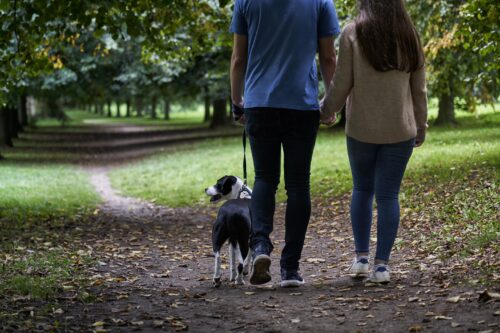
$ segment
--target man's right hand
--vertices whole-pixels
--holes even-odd
[[[239,105],[232,103],[232,111],[234,122],[244,126],[246,120],[245,119],[243,104]]]

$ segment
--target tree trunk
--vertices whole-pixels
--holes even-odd
[[[157,98],[156,96],[155,96],[152,97],[151,106],[151,117],[152,119],[156,119],[157,116],[156,115]]]
[[[142,117],[142,114],[143,102],[141,97],[136,97],[136,101],[135,99],[136,105],[136,113],[137,117]]]
[[[127,118],[131,116],[131,103],[130,99],[127,99],[126,104],[126,116]]]
[[[111,100],[108,100],[107,103],[107,116],[110,117],[112,116],[111,107],[112,103]]]
[[[454,102],[454,98],[453,93],[443,93],[439,98],[439,105],[438,116],[435,123],[437,125],[452,124],[456,123],[455,117]]]
[[[101,116],[104,115],[104,105],[100,103],[99,104],[99,113]]]
[[[17,138],[21,127],[19,121],[19,114],[18,110],[14,105],[13,107],[12,105],[7,108],[8,112],[8,117],[7,115],[8,123],[7,127],[8,135],[11,138]]]
[[[223,126],[227,121],[227,99],[225,98],[222,98],[214,100],[213,105],[213,114],[212,121],[210,127],[213,128],[220,126]]]
[[[97,114],[99,113],[99,108],[98,104],[94,104],[94,113]]]
[[[164,101],[164,119],[166,120],[170,120],[170,103],[169,99],[165,98]]]
[[[121,117],[120,110],[120,102],[118,101],[116,101],[116,117],[119,118]]]
[[[13,147],[12,146],[12,141],[10,136],[8,126],[9,128],[8,116],[9,112],[7,107],[1,107],[0,110],[0,147],[5,145]]]
[[[204,122],[208,122],[210,119],[210,99],[208,87],[205,87],[205,94],[204,99],[205,109]]]
[[[19,119],[21,127],[27,126],[28,124],[28,119],[27,100],[27,95],[23,94],[20,98],[19,113]]]

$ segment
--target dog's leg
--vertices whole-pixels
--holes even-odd
[[[243,266],[243,273],[244,275],[248,275],[251,264],[252,258],[251,260],[252,256],[251,249],[249,249],[248,253],[244,261]]]
[[[216,252],[214,253],[215,259],[215,267],[214,271],[213,282],[215,287],[219,287],[221,284],[221,261],[220,252]]]
[[[243,275],[243,271],[244,263],[239,245],[238,243],[236,247],[237,265],[237,272],[236,281],[235,283],[239,285],[243,285],[244,284]]]
[[[236,251],[235,246],[234,248],[230,242],[229,246],[230,262],[230,281],[235,281],[236,277],[236,269],[235,264],[236,266],[235,249]]]

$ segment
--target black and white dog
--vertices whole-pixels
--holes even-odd
[[[227,200],[220,208],[212,229],[212,237],[213,249],[215,257],[215,269],[213,279],[214,286],[219,287],[221,283],[221,259],[220,252],[223,244],[229,240],[230,267],[230,281],[234,281],[237,284],[244,284],[243,275],[247,275],[251,261],[251,255],[249,247],[249,241],[251,224],[251,220],[249,207],[252,192],[250,188],[244,184],[243,180],[234,176],[224,176],[218,180],[216,184],[204,190],[211,198],[210,202],[217,202],[221,200]]]

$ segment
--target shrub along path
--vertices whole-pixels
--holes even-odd
[[[315,200],[301,267],[307,283],[302,289],[283,289],[279,287],[279,253],[284,235],[284,204],[277,207],[272,271],[273,282],[262,287],[233,285],[228,281],[227,260],[225,255],[223,282],[220,288],[212,287],[213,259],[211,245],[211,225],[218,207],[196,207],[171,209],[148,202],[122,197],[112,189],[106,174],[107,166],[87,167],[92,176],[92,182],[105,201],[89,220],[78,221],[56,232],[58,237],[40,235],[35,241],[42,244],[57,242],[59,248],[74,253],[71,265],[78,268],[79,276],[63,276],[57,293],[36,299],[23,295],[7,295],[0,298],[0,327],[5,331],[94,331],[99,332],[166,331],[221,332],[227,331],[256,332],[288,332],[299,331],[322,332],[467,332],[495,332],[499,330],[500,303],[498,265],[498,245],[493,244],[477,250],[469,250],[465,244],[460,252],[452,253],[456,243],[442,237],[440,221],[421,213],[419,204],[426,205],[426,196],[417,193],[410,199],[416,208],[405,211],[392,263],[392,281],[387,285],[374,285],[362,280],[353,280],[346,272],[351,261],[351,235],[348,216],[348,196],[341,196],[328,201]],[[471,196],[485,191],[498,199],[498,192],[487,180],[493,178],[491,173],[474,170],[470,177],[442,188],[427,183],[426,193],[451,198],[467,188]],[[26,269],[26,274],[45,274],[44,269]],[[466,239],[467,235],[467,233],[450,236]],[[498,210],[493,210],[494,218],[498,222]],[[20,249],[26,251],[32,239]]]

